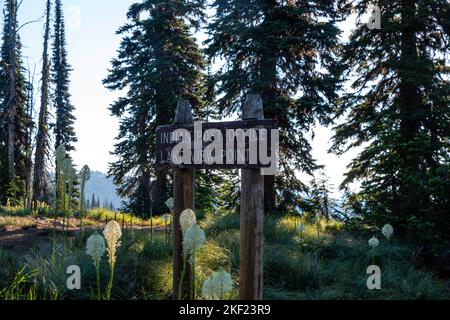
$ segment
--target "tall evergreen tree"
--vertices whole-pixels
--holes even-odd
[[[70,98],[71,96],[69,91],[70,81],[70,75],[71,67],[67,59],[67,54],[65,32],[65,27],[63,11],[61,0],[55,0],[55,11],[54,32],[53,53],[52,58],[51,79],[54,88],[53,97],[53,104],[55,111],[56,123],[54,124],[55,146],[55,150],[60,146],[64,146],[67,152],[67,157],[71,159],[70,152],[75,149],[74,144],[77,140],[74,128],[75,117],[74,114],[74,107],[71,103]],[[75,200],[77,191],[78,180],[75,180],[71,192],[75,191],[73,194]],[[76,206],[74,200],[73,206]]]
[[[4,23],[1,52],[0,79],[0,191],[0,201],[3,205],[9,200],[11,204],[21,205],[24,197],[25,189],[26,146],[27,142],[27,130],[31,120],[27,117],[26,102],[26,81],[22,64],[21,53],[21,44],[18,32],[18,25],[17,16],[18,4],[16,0],[6,0],[4,10]]]
[[[129,22],[117,31],[123,38],[117,58],[113,60],[109,76],[104,81],[105,86],[112,90],[127,90],[126,95],[117,100],[110,108],[112,114],[120,119],[120,128],[113,154],[119,159],[110,165],[109,174],[114,177],[114,182],[119,186],[118,191],[120,195],[129,197],[125,210],[141,215],[166,213],[165,200],[169,197],[168,178],[168,171],[155,169],[155,130],[158,125],[171,124],[179,98],[188,99],[196,110],[202,107],[201,97],[203,89],[201,85],[203,60],[200,50],[191,35],[192,29],[198,29],[203,17],[204,0],[148,0],[131,6],[128,14]],[[146,12],[150,14],[148,18],[140,20],[139,16]]]
[[[36,147],[34,163],[33,186],[33,201],[38,202],[48,202],[50,193],[49,184],[49,175],[47,169],[47,160],[49,159],[51,150],[48,124],[49,110],[49,92],[50,70],[50,64],[48,52],[48,48],[50,35],[51,0],[47,0],[46,6],[44,40],[43,44],[42,63],[41,90],[40,107],[36,140]]]
[[[209,38],[206,43],[208,47],[207,51],[210,58],[223,58],[225,62],[214,78],[218,85],[218,91],[220,111],[226,115],[240,110],[246,94],[251,93],[261,94],[263,101],[265,118],[275,119],[278,127],[282,130],[280,136],[280,177],[266,176],[264,183],[265,212],[276,211],[277,196],[275,192],[298,192],[305,187],[296,177],[294,170],[300,170],[310,174],[319,167],[310,155],[311,148],[307,135],[315,122],[325,123],[329,122],[330,100],[334,99],[337,91],[335,77],[334,52],[338,39],[339,31],[333,20],[333,1],[277,0],[215,0],[213,6],[216,10],[216,18],[208,27]]]
[[[74,150],[74,144],[77,140],[74,128],[75,116],[73,115],[74,107],[71,103],[69,90],[70,80],[70,74],[71,68],[67,60],[67,55],[64,18],[63,13],[61,0],[55,0],[55,7],[54,36],[52,63],[52,82],[54,86],[53,102],[56,112],[56,123],[54,127],[55,139],[55,150],[62,144],[68,153]]]
[[[95,209],[93,208],[97,208],[97,206],[96,199],[94,194],[92,194],[90,204],[90,208]]]
[[[342,59],[352,80],[353,91],[343,96],[339,114],[345,117],[345,121],[336,127],[333,150],[340,154],[353,147],[363,146],[363,150],[351,163],[343,187],[354,181],[361,181],[361,189],[357,196],[361,203],[358,209],[369,221],[381,224],[389,222],[397,226],[398,231],[412,235],[425,243],[429,243],[439,237],[448,239],[450,234],[450,180],[450,149],[449,66],[445,59],[448,55],[450,26],[448,16],[450,5],[446,0],[404,0],[400,1],[377,1],[381,11],[381,29],[370,30],[363,24],[352,35],[343,52]],[[359,15],[369,11],[370,1],[356,1],[356,9]]]
[[[339,212],[337,208],[337,202],[331,195],[332,187],[329,183],[329,179],[328,178],[323,171],[319,171],[319,174],[311,180],[310,185],[310,189],[308,193],[308,203],[309,209],[314,215],[317,218],[329,220],[331,218],[339,218],[338,214]]]

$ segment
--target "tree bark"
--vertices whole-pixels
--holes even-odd
[[[34,166],[33,198],[35,205],[39,202],[49,201],[48,178],[46,172],[46,159],[48,156],[49,145],[48,126],[48,115],[49,93],[49,77],[50,69],[48,53],[48,46],[50,31],[51,0],[47,0],[46,11],[46,21],[44,37],[43,52],[42,73],[40,106],[37,135],[36,138],[36,148]]]

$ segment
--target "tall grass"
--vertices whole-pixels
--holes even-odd
[[[267,216],[265,220],[264,279],[264,298],[269,299],[449,299],[450,295],[443,282],[435,278],[432,273],[418,269],[409,259],[413,248],[394,239],[389,249],[386,241],[380,238],[380,244],[375,251],[374,261],[382,269],[382,290],[368,290],[366,286],[367,275],[366,270],[372,259],[365,235],[360,237],[347,233],[342,224],[332,221],[320,220],[320,231],[318,235],[316,224],[299,217],[277,217]],[[8,249],[0,249],[0,289],[0,299],[96,299],[97,293],[96,271],[91,259],[85,253],[86,238],[96,230],[89,229],[63,247],[59,238],[55,239],[54,249],[49,248],[35,249],[22,256]],[[170,299],[172,292],[172,245],[167,245],[164,233],[156,233],[151,237],[149,229],[142,229],[124,236],[122,244],[117,253],[116,273],[111,294],[111,299]],[[196,286],[198,295],[203,282],[215,272],[221,269],[231,273],[235,285],[229,297],[238,298],[239,261],[239,215],[207,215],[198,222],[206,232],[206,244],[197,255]],[[82,271],[82,290],[68,290],[65,285],[67,265],[78,264]],[[106,287],[109,273],[107,261],[103,259],[100,266],[100,276],[102,289]],[[102,220],[114,218],[109,210],[90,210],[91,218]],[[301,222],[306,225],[301,239],[297,233],[296,225]],[[130,216],[119,214],[117,220],[123,219],[130,223]],[[390,253],[390,267],[388,267]]]
[[[152,217],[152,219],[143,219],[134,215],[119,212],[115,212],[107,209],[98,208],[96,209],[90,209],[87,213],[87,217],[95,220],[107,222],[107,221],[116,220],[120,225],[123,221],[126,225],[140,226],[144,225],[142,226],[148,227],[152,225],[155,227],[162,227],[165,225],[162,217]]]

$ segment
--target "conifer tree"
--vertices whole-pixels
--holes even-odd
[[[381,29],[370,29],[363,25],[359,26],[352,35],[342,54],[342,61],[352,82],[352,91],[341,98],[340,114],[344,122],[336,127],[333,149],[338,155],[357,146],[363,149],[351,163],[342,188],[356,181],[361,182],[361,189],[353,199],[359,199],[360,203],[358,209],[368,221],[381,225],[388,222],[396,226],[399,233],[407,233],[425,243],[444,238],[448,240],[450,233],[449,179],[450,167],[450,149],[449,66],[445,59],[448,54],[450,32],[448,14],[450,10],[450,2],[443,0],[405,0],[401,1],[378,1],[381,12]],[[355,1],[356,11],[360,15],[370,10],[370,1]]]
[[[165,201],[169,197],[168,174],[166,170],[155,169],[155,130],[158,125],[170,124],[173,120],[178,99],[188,99],[195,110],[202,108],[201,95],[202,88],[201,83],[204,62],[199,48],[192,36],[192,31],[198,28],[203,18],[204,0],[146,0],[141,3],[132,5],[128,13],[129,22],[116,32],[123,36],[118,55],[113,61],[109,75],[104,81],[105,86],[112,90],[126,90],[126,94],[117,100],[110,108],[112,114],[120,119],[120,128],[113,154],[119,159],[110,165],[109,172],[118,188],[119,194],[128,198],[125,210],[141,215],[160,214],[166,212]],[[149,13],[149,18],[140,19],[143,13]]]
[[[34,162],[33,187],[33,201],[38,202],[48,202],[50,193],[49,188],[49,176],[47,162],[50,157],[50,140],[48,123],[49,111],[49,92],[50,70],[50,65],[48,49],[50,34],[50,26],[51,0],[47,0],[46,6],[44,36],[42,60],[41,90],[39,115],[36,139],[36,148]]]
[[[318,175],[312,179],[310,183],[310,187],[308,193],[308,205],[310,210],[314,213],[317,218],[329,220],[331,218],[338,218],[338,213],[337,202],[331,195],[332,187],[329,183],[329,179],[328,178],[323,171],[319,171]]]
[[[282,203],[275,193],[298,192],[305,187],[296,177],[294,170],[299,170],[311,174],[319,167],[310,155],[311,148],[307,134],[316,121],[323,124],[328,123],[331,109],[330,101],[334,99],[337,89],[334,58],[334,53],[339,32],[333,19],[333,1],[231,0],[214,0],[213,5],[216,11],[216,17],[208,27],[209,38],[206,43],[208,47],[207,52],[210,58],[223,58],[224,64],[214,77],[218,87],[217,93],[219,97],[218,104],[223,115],[239,112],[247,93],[256,93],[262,96],[265,118],[275,119],[277,126],[281,129],[280,142],[280,165],[281,173],[280,177],[266,176],[264,183],[265,212],[269,213],[283,208],[276,208],[276,203]]]
[[[27,129],[31,122],[27,114],[26,89],[26,82],[21,54],[21,44],[18,32],[18,26],[17,13],[19,6],[16,0],[6,0],[4,8],[4,22],[1,52],[0,77],[0,196],[0,203],[3,204],[9,203],[15,205],[21,205],[25,194],[26,149],[27,141]]]
[[[64,18],[63,13],[61,0],[55,0],[54,40],[53,45],[52,68],[51,76],[54,88],[53,97],[53,104],[56,111],[56,124],[54,125],[55,143],[55,150],[62,144],[68,153],[74,150],[74,144],[77,140],[74,128],[75,115],[73,115],[74,107],[71,103],[69,90],[70,78],[69,80],[71,68],[67,59],[67,55]]]
[[[92,194],[90,204],[90,208],[92,209],[97,208],[97,202],[96,204],[95,194]]]

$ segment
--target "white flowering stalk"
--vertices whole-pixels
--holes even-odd
[[[168,227],[171,221],[171,215],[167,214],[165,214],[162,216],[165,226],[165,238],[167,246],[169,246],[170,242],[170,231]]]
[[[369,239],[368,243],[369,245],[372,249],[372,262],[374,265],[374,252],[375,248],[379,245],[379,240],[374,236],[370,239]]]
[[[173,198],[168,198],[170,199],[167,199],[165,203],[167,207],[168,207],[171,212],[173,211],[173,207],[174,203]]]
[[[382,230],[382,234],[389,240],[393,233],[393,227],[389,224],[387,224],[383,226]]]
[[[204,282],[201,290],[203,298],[211,298],[213,301],[215,298],[219,298],[219,300],[223,300],[225,295],[230,291],[231,291],[233,286],[232,279],[230,274],[224,271],[219,271],[214,274]]]
[[[299,223],[301,224],[297,225],[296,231],[300,234],[300,238],[302,243],[303,243],[303,234],[305,230],[305,225],[303,223]]]
[[[105,240],[97,231],[87,239],[86,246],[86,254],[87,254],[92,257],[95,266],[99,264],[101,259],[105,252]]]
[[[379,245],[379,242],[377,238],[373,236],[368,242],[369,246],[373,248],[371,249],[373,249]]]
[[[109,282],[106,293],[106,297],[109,301],[113,282],[114,272],[114,268],[116,260],[116,251],[120,244],[119,240],[122,236],[122,232],[120,226],[116,221],[112,220],[106,226],[103,232],[107,243],[107,247],[110,269],[110,277]]]
[[[391,266],[391,246],[390,239],[393,234],[393,227],[389,224],[385,224],[382,229],[382,234],[387,238],[388,244],[388,258],[389,270]]]
[[[192,271],[192,283],[195,284],[195,260],[196,254],[200,248],[204,245],[206,239],[205,234],[198,224],[194,223],[184,232],[183,237],[183,268],[181,277],[179,285],[179,297],[181,297],[181,287],[183,282],[186,269],[186,264],[188,260],[190,264]],[[192,301],[195,297],[195,290],[193,285],[192,287],[190,295]]]
[[[204,297],[202,298],[214,300],[216,294],[214,286],[213,278],[212,277],[208,277],[203,283],[201,291],[201,295]]]
[[[191,209],[187,209],[183,211],[180,216],[180,226],[183,233],[192,225],[196,223],[196,216],[193,210]]]
[[[190,255],[192,259],[194,257],[195,257],[196,252],[202,247],[205,241],[205,234],[198,224],[193,224],[185,231],[183,239],[183,248],[185,255]]]
[[[96,269],[97,291],[97,297],[100,301],[101,296],[100,291],[100,273],[99,271],[100,261],[105,252],[105,241],[103,237],[96,232],[87,239],[86,248],[86,254],[91,256],[93,260]]]

